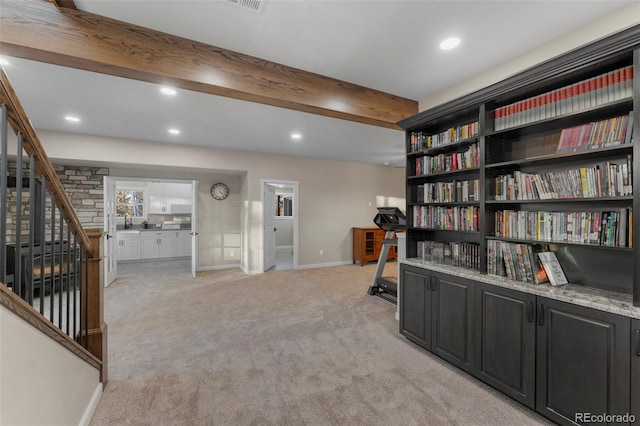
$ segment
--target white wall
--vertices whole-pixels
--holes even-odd
[[[95,394],[99,395],[101,388],[99,380],[99,371],[20,318],[3,306],[0,306],[0,425],[64,425],[79,425]]]
[[[593,41],[640,23],[640,2],[636,1],[628,6],[589,24],[563,37],[557,39],[538,48],[525,53],[514,59],[501,64],[488,71],[422,100],[419,104],[420,112],[425,110],[476,91],[505,79],[524,70],[574,49],[588,44]]]
[[[260,217],[262,211],[260,179],[299,181],[299,266],[349,262],[352,256],[351,227],[371,226],[378,205],[392,205],[404,208],[404,169],[364,164],[237,151],[119,139],[85,135],[40,131],[40,139],[49,157],[64,162],[100,164],[109,167],[111,175],[126,176],[125,170],[146,174],[163,172],[158,177],[169,177],[179,179],[196,179],[199,174],[207,176],[214,174],[239,176],[229,200],[228,220],[239,220],[242,253],[240,263],[247,272],[259,272],[262,256]],[[201,182],[201,197],[206,198],[207,185]],[[201,232],[201,239],[208,237]],[[125,157],[120,152],[128,152]]]

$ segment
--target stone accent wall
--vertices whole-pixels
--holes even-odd
[[[109,168],[54,165],[54,169],[74,208],[83,228],[102,228],[104,207],[103,198],[103,178],[109,174]],[[15,241],[16,233],[16,216],[17,212],[16,199],[16,188],[9,188],[7,196],[8,209],[7,222],[7,234],[9,243]],[[27,241],[29,229],[29,189],[23,187],[21,212],[22,216],[21,234],[23,242]],[[49,239],[51,210],[50,197],[47,195],[45,213],[45,223],[46,239]],[[16,176],[16,162],[9,164],[9,176]],[[28,163],[23,163],[23,176],[28,179]],[[59,216],[58,215],[56,221],[56,229],[59,225]]]
[[[103,228],[103,222],[104,204],[103,199],[103,177],[109,175],[109,169],[100,167],[82,167],[76,166],[54,165],[54,168],[72,204],[81,223],[84,228]]]

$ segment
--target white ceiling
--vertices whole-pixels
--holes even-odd
[[[79,9],[169,33],[419,101],[578,28],[631,3],[639,1],[525,1],[478,1],[267,0],[261,14],[239,9],[222,0],[176,1],[150,0],[74,0]],[[5,69],[36,129],[64,131],[163,142],[169,142],[380,164],[403,165],[404,137],[402,132],[183,90],[171,99],[161,95],[157,85],[9,57],[11,63]],[[453,51],[441,51],[437,46],[442,39],[455,35],[462,39],[461,46]],[[78,114],[83,122],[73,125],[62,120],[66,114]],[[182,133],[176,137],[166,133],[169,126],[179,127]],[[294,143],[289,137],[294,130],[303,134],[302,140]]]

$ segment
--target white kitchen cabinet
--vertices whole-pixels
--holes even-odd
[[[177,232],[177,256],[180,257],[191,256],[191,248],[192,250],[191,241],[191,230],[181,230]]]
[[[140,259],[140,232],[116,232],[117,240],[117,250],[116,257],[118,261],[136,260]]]
[[[154,214],[166,214],[191,213],[191,184],[170,183],[148,182],[149,213]]]
[[[146,259],[175,257],[177,252],[177,231],[148,231],[146,232],[142,232],[141,243],[141,258]]]

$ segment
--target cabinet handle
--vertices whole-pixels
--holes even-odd
[[[537,311],[538,323],[540,326],[544,325],[544,306],[541,304],[539,304],[537,308]]]
[[[528,313],[528,322],[532,323],[534,320],[534,306],[533,302],[529,302]]]
[[[436,292],[437,290],[437,286],[438,282],[436,277],[432,277],[433,283],[432,291]]]
[[[640,329],[636,329],[634,332],[635,336],[636,346],[636,356],[640,357]]]

